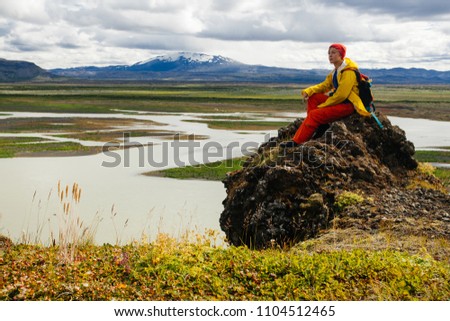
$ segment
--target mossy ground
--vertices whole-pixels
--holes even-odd
[[[70,261],[62,261],[59,246],[12,245],[2,250],[0,258],[1,274],[0,300],[247,300],[450,300],[450,263],[434,258],[425,250],[418,254],[413,254],[390,247],[368,249],[355,245],[352,249],[325,248],[318,242],[319,250],[315,250],[314,240],[289,249],[274,248],[260,251],[251,250],[245,247],[228,247],[214,246],[214,241],[209,237],[200,237],[196,240],[176,240],[161,234],[158,239],[151,243],[142,242],[121,246],[104,245],[100,246],[84,245],[76,249],[74,259]]]

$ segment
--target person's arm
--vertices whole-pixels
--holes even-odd
[[[341,78],[337,89],[332,96],[331,96],[323,103],[317,106],[318,108],[330,106],[335,105],[341,103],[347,99],[351,93],[353,87],[356,83],[356,76],[354,72],[347,72],[343,71],[345,72],[341,72]]]
[[[330,73],[323,82],[313,86],[307,88],[302,91],[302,94],[304,98],[310,97],[312,95],[316,93],[325,93],[329,91],[333,88],[332,83],[332,74]]]

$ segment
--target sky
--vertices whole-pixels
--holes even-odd
[[[360,68],[391,68],[396,67],[450,70],[450,4],[443,0],[269,0],[73,0],[0,0],[0,58],[31,61],[45,69],[87,66],[128,65],[160,55],[179,51],[196,52],[227,57],[243,63],[302,69],[331,69],[326,56],[330,43],[344,43],[347,48],[347,56],[357,62]]]

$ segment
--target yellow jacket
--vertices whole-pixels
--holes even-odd
[[[338,104],[343,102],[347,99],[351,102],[358,113],[363,116],[371,116],[364,106],[359,96],[358,82],[357,81],[355,72],[343,72],[346,70],[353,70],[358,69],[358,65],[349,58],[345,58],[343,64],[338,70],[337,80],[339,84],[337,90],[334,88],[332,79],[334,70],[328,74],[326,78],[322,83],[309,87],[301,92],[310,96],[316,93],[322,93],[335,92],[326,101],[318,106],[318,108],[326,107]]]

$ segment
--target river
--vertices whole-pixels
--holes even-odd
[[[70,215],[84,228],[91,229],[95,235],[94,241],[98,244],[107,243],[127,243],[134,240],[152,240],[159,233],[165,233],[178,238],[188,231],[203,233],[205,229],[220,230],[219,219],[226,193],[222,183],[197,180],[181,180],[144,176],[143,172],[186,164],[209,161],[239,156],[255,147],[276,132],[214,130],[201,123],[184,122],[197,118],[200,114],[131,114],[127,113],[103,115],[81,114],[12,113],[0,117],[114,117],[153,120],[167,125],[154,128],[209,136],[207,140],[179,143],[152,138],[153,145],[87,156],[65,157],[23,157],[0,159],[0,233],[17,240],[22,239],[46,244],[62,229],[67,228],[68,215],[64,214],[63,205],[57,191],[59,181],[62,187],[76,183],[82,188],[80,202],[71,201]],[[450,146],[450,122],[390,117],[392,123],[400,126],[418,149]],[[147,145],[149,137],[131,139],[132,143]],[[283,113],[278,115],[288,120],[300,115]],[[46,137],[45,133],[35,133],[30,136]],[[83,144],[102,144],[97,142],[83,142]],[[1,136],[12,136],[4,132]]]

